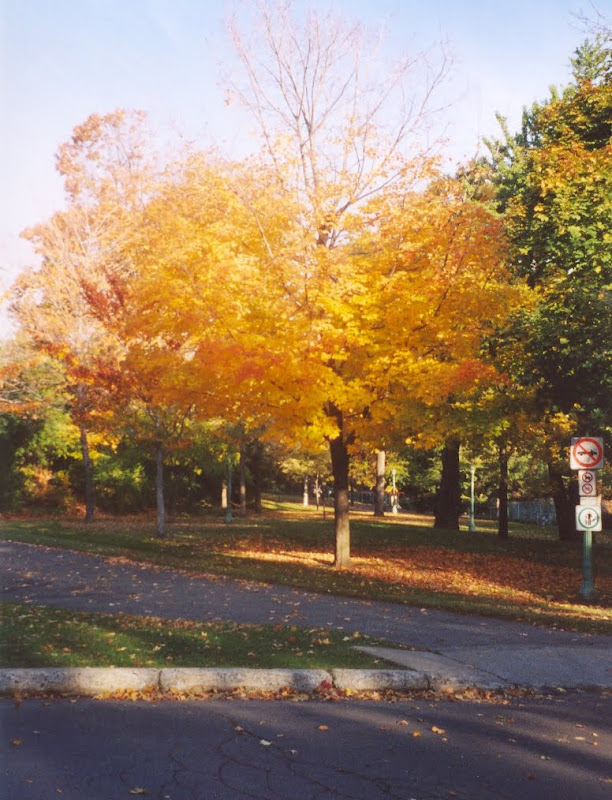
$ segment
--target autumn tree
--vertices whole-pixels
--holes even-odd
[[[236,447],[244,450],[262,421],[249,419],[244,410],[256,402],[247,385],[248,375],[256,366],[249,363],[243,318],[257,286],[247,245],[254,234],[254,227],[244,224],[245,212],[214,159],[191,154],[168,166],[140,210],[130,216],[130,237],[122,244],[121,259],[127,268],[103,289],[88,292],[89,305],[121,344],[122,353],[117,372],[117,411],[133,423],[134,434],[156,445],[158,534],[164,533],[163,470],[164,454],[175,447],[193,419],[223,421],[225,430],[241,431]]]
[[[232,29],[235,47],[244,68],[245,83],[232,83],[232,92],[251,113],[264,144],[260,158],[265,159],[276,193],[293,207],[293,254],[270,248],[270,260],[277,278],[286,289],[286,300],[304,317],[322,322],[340,291],[331,292],[328,302],[323,296],[332,289],[346,285],[348,263],[338,252],[345,254],[347,241],[357,222],[354,213],[367,198],[422,169],[407,169],[406,148],[420,156],[426,126],[434,109],[432,98],[448,67],[443,57],[437,68],[429,69],[423,54],[401,58],[387,72],[358,26],[349,26],[336,17],[308,12],[304,21],[298,23],[291,3],[266,4],[258,2],[254,34],[249,42],[235,24]],[[334,474],[335,494],[336,565],[349,564],[348,483],[349,449],[354,438],[346,420],[364,411],[347,409],[338,393],[331,390],[322,402]],[[321,363],[342,382],[342,355],[323,352]],[[327,325],[342,325],[342,320],[328,314]]]
[[[235,40],[250,86],[237,92],[256,117],[263,139],[263,150],[241,164],[207,156],[185,159],[144,207],[135,234],[122,252],[130,267],[128,280],[115,289],[116,312],[104,316],[118,321],[130,371],[152,370],[159,376],[156,398],[183,404],[193,397],[199,415],[215,415],[279,441],[295,441],[305,453],[328,441],[335,484],[336,566],[350,564],[349,469],[351,450],[363,442],[375,446],[406,392],[435,398],[473,376],[464,366],[488,321],[505,311],[509,301],[499,257],[499,222],[492,213],[464,195],[459,184],[440,175],[418,145],[428,119],[431,94],[445,67],[417,85],[423,93],[407,100],[401,89],[416,63],[403,60],[389,80],[368,80],[358,29],[310,14],[304,29],[292,21],[289,6],[280,5],[273,14],[264,3],[260,9],[262,51],[250,50],[237,32]]]
[[[420,139],[430,119],[432,94],[447,66],[429,73],[422,58],[402,59],[386,79],[374,70],[359,29],[330,16],[309,15],[303,26],[293,20],[291,4],[258,5],[257,46],[251,47],[234,27],[234,41],[245,70],[246,85],[232,87],[255,117],[264,148],[245,164],[193,161],[163,197],[162,214],[171,213],[152,247],[141,248],[136,261],[145,264],[136,296],[141,311],[133,315],[135,335],[171,342],[189,363],[193,379],[223,401],[222,416],[281,440],[297,439],[304,449],[328,440],[335,486],[336,566],[350,563],[349,470],[351,450],[362,441],[374,444],[381,430],[394,416],[398,399],[408,391],[438,394],[440,382],[462,381],[457,365],[469,357],[485,323],[504,308],[507,298],[500,286],[498,224],[494,216],[462,195],[459,185],[438,175]],[[417,71],[416,93],[406,93],[406,81]],[[168,288],[159,295],[160,281]]]
[[[95,505],[92,462],[90,452],[88,432],[93,422],[93,416],[103,403],[96,376],[103,368],[112,349],[102,325],[92,316],[82,293],[80,280],[91,267],[90,254],[92,249],[97,254],[98,244],[96,234],[89,235],[80,227],[89,215],[76,212],[57,213],[49,223],[28,233],[42,259],[41,268],[27,270],[20,276],[13,289],[13,307],[22,328],[38,348],[63,363],[70,414],[79,430],[85,481],[86,521],[93,519]]]
[[[547,459],[561,538],[571,538],[574,531],[573,502],[568,493],[567,451],[570,435],[602,433],[608,435],[611,415],[612,377],[609,343],[612,339],[612,316],[610,312],[610,288],[612,284],[610,221],[612,214],[612,51],[609,35],[586,43],[577,50],[573,63],[573,82],[562,91],[553,91],[549,99],[525,111],[521,131],[512,136],[506,129],[504,140],[490,144],[497,175],[500,207],[504,212],[511,249],[510,262],[518,275],[528,281],[537,303],[515,317],[506,332],[506,348],[521,351],[513,376],[519,385],[533,388],[543,425],[551,431],[558,429],[562,417],[565,441],[553,442]]]
[[[145,165],[146,140],[142,113],[118,111],[104,116],[94,114],[74,129],[72,137],[57,150],[57,170],[64,180],[67,208],[58,212],[48,221],[24,232],[24,236],[31,241],[41,264],[24,271],[12,289],[12,307],[20,325],[37,347],[60,361],[65,371],[71,416],[79,429],[85,478],[86,520],[93,519],[95,505],[92,461],[87,433],[106,402],[102,375],[116,367],[121,347],[100,318],[92,311],[89,294],[106,290],[122,272],[121,247],[129,232],[128,215],[143,202],[151,172]]]

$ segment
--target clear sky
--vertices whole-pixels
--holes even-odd
[[[50,216],[63,202],[62,185],[54,170],[54,153],[75,127],[91,113],[105,113],[121,107],[148,110],[155,123],[195,141],[235,142],[236,130],[224,107],[219,68],[231,64],[231,47],[225,31],[225,18],[234,6],[225,0],[0,0],[0,179],[2,186],[0,214],[0,294],[33,257],[28,244],[18,238],[21,230]],[[368,26],[387,25],[392,50],[421,49],[443,38],[449,42],[454,58],[453,75],[446,92],[455,101],[450,114],[449,149],[455,159],[474,155],[480,136],[497,134],[496,110],[508,117],[512,130],[518,126],[522,107],[547,96],[549,85],[564,85],[569,79],[569,58],[586,33],[575,15],[595,18],[597,10],[609,19],[612,13],[612,0],[332,0],[330,7]],[[330,2],[296,0],[296,5],[329,8]],[[5,329],[0,315],[0,332]]]

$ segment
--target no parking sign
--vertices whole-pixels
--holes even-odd
[[[574,470],[595,470],[602,469],[604,464],[604,454],[603,439],[598,437],[580,437],[578,438],[572,438],[570,452],[570,468]]]

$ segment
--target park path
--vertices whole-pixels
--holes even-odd
[[[321,594],[291,588],[217,576],[192,574],[184,571],[141,564],[125,560],[14,542],[1,542],[2,596],[8,600],[47,605],[75,610],[113,612],[203,621],[229,620],[241,623],[322,626],[361,632],[406,645],[436,650],[451,646],[493,646],[497,644],[534,645],[587,643],[591,646],[610,647],[610,637],[563,632],[495,619],[422,609],[409,606]]]
[[[519,686],[612,687],[612,637],[567,632],[509,621],[315,593],[285,587],[146,565],[129,561],[4,540],[0,545],[2,599],[74,610],[107,612],[203,621],[223,620],[251,624],[277,624],[338,629],[381,638],[429,653],[399,654],[396,662],[413,669],[430,668],[431,654],[436,654],[438,668],[449,672],[475,669]]]

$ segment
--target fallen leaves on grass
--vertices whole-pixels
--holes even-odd
[[[353,555],[351,568],[342,577],[367,592],[369,585],[376,592],[385,586],[397,594],[422,590],[435,592],[441,595],[453,595],[480,598],[493,603],[505,602],[537,612],[538,606],[548,612],[557,611],[560,616],[578,616],[586,618],[597,618],[602,615],[609,617],[609,609],[604,608],[612,597],[612,577],[598,575],[597,586],[600,607],[576,603],[577,588],[580,584],[581,576],[579,569],[567,566],[559,566],[504,554],[464,552],[438,547],[391,545],[387,544],[381,557],[378,553]],[[322,566],[333,563],[330,554],[321,551],[289,550],[279,542],[267,540],[265,550],[251,549],[243,541],[240,548],[231,550],[226,554],[246,559],[250,562],[273,562],[320,570]]]

